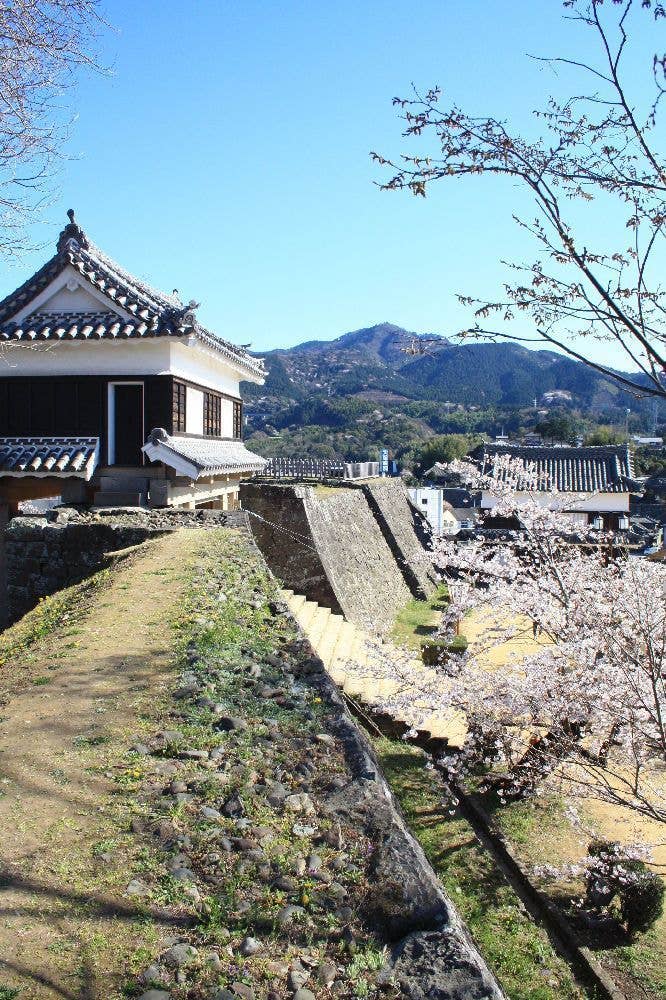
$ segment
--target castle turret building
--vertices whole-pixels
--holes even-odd
[[[196,317],[197,302],[184,305],[176,294],[163,294],[124,270],[91,242],[69,210],[69,222],[60,235],[55,255],[36,273],[0,303],[0,354],[5,362],[0,371],[0,501],[14,505],[24,499],[60,495],[69,502],[89,502],[104,505],[197,506],[235,507],[240,479],[262,469],[265,461],[242,445],[243,420],[240,381],[264,382],[263,362],[204,328]]]

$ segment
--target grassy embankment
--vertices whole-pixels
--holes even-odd
[[[255,551],[238,532],[182,531],[145,545],[117,567],[48,600],[2,637],[0,680],[0,827],[3,831],[0,939],[0,1000],[60,1000],[64,997],[139,997],[150,987],[167,991],[172,1000],[203,1000],[224,989],[241,1000],[275,990],[286,996],[291,973],[311,982],[317,997],[328,995],[331,980],[340,998],[369,997],[386,952],[363,908],[378,895],[366,879],[373,846],[359,827],[318,812],[321,799],[348,780],[344,753],[326,730],[331,709],[308,683],[289,672],[307,654],[289,620],[275,613],[276,587]]]
[[[383,764],[413,828],[460,909],[510,997],[534,998],[553,995],[529,984],[535,970],[529,955],[538,955],[538,942],[528,945],[521,941],[521,916],[512,926],[506,943],[497,927],[494,907],[495,885],[501,886],[500,895],[509,908],[516,904],[520,914],[522,906],[498,872],[486,879],[485,872],[494,870],[492,863],[480,849],[468,824],[441,806],[442,790],[433,774],[424,770],[417,750],[383,740],[378,745]],[[589,841],[599,835],[612,836],[612,824],[599,829],[598,808],[593,812],[586,803],[576,802],[576,810],[552,787],[540,797],[529,801],[501,804],[498,800],[482,802],[495,824],[511,845],[514,853],[537,884],[575,920],[575,901],[584,894],[583,880],[570,876],[548,882],[538,873],[543,864],[563,869],[585,857]],[[630,942],[620,928],[603,935],[592,931],[579,921],[580,944],[590,947],[628,997],[638,1000],[666,997],[666,915],[647,933]],[[428,602],[413,601],[398,615],[393,634],[394,640],[415,649],[437,628],[437,597]],[[497,965],[493,956],[499,941]]]
[[[566,964],[555,952],[543,928],[537,927],[491,858],[479,845],[472,829],[453,807],[447,806],[445,790],[436,772],[425,768],[426,759],[420,750],[402,742],[383,738],[375,741],[375,747],[387,777],[412,829],[458,910],[467,923],[482,952],[511,1000],[561,1000],[586,996],[574,981]],[[412,600],[398,615],[392,631],[392,641],[411,649],[420,649],[422,642],[436,633],[447,590],[443,587],[427,601]]]

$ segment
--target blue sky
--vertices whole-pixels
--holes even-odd
[[[526,246],[510,219],[516,192],[491,180],[442,183],[425,202],[403,193],[382,193],[372,183],[383,176],[367,155],[372,148],[393,155],[402,149],[399,121],[390,98],[408,93],[412,81],[423,89],[435,83],[470,111],[493,112],[530,127],[529,111],[553,85],[552,71],[525,56],[573,51],[581,32],[562,21],[559,0],[489,0],[400,2],[372,0],[339,0],[335,3],[261,0],[139,0],[107,0],[106,13],[114,28],[100,39],[101,58],[113,66],[110,75],[83,78],[76,96],[77,117],[58,195],[35,237],[48,246],[5,270],[0,278],[0,295],[9,292],[48,256],[70,206],[92,239],[129,269],[164,289],[201,302],[200,318],[219,334],[264,350],[314,338],[326,339],[385,319],[420,332],[455,333],[470,317],[454,299],[457,291],[492,296],[501,285],[500,257],[518,257]]]

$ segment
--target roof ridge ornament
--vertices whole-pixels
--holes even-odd
[[[201,304],[192,298],[180,311],[180,319],[183,326],[188,327],[196,326],[197,322],[196,311]]]
[[[85,233],[75,220],[75,213],[73,209],[68,209],[67,214],[69,222],[62,231],[59,236],[57,244],[57,252],[61,254],[70,249],[88,249],[90,244]]]

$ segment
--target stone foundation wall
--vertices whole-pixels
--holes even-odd
[[[312,529],[309,511],[314,505],[311,487],[244,483],[241,487],[241,503],[250,516],[250,528],[257,544],[270,568],[285,586],[339,613],[344,613],[331,583]]]
[[[250,528],[271,569],[284,585],[346,617],[360,627],[384,632],[391,626],[398,611],[414,596],[424,597],[433,590],[434,582],[428,575],[428,556],[415,531],[412,511],[406,499],[406,490],[401,482],[344,486],[321,494],[310,486],[246,483],[241,486],[241,504],[250,514]]]
[[[363,484],[361,488],[412,594],[420,599],[424,599],[431,595],[436,587],[437,581],[433,566],[431,549],[425,547],[431,544],[432,535],[427,519],[412,505],[402,480],[386,478]]]
[[[4,532],[0,534],[0,561],[4,557],[5,577],[4,594],[0,594],[1,627],[11,624],[36,605],[39,599],[80,581],[103,567],[107,555],[182,527],[214,527],[223,524],[246,527],[248,518],[243,512],[193,511],[110,511],[94,515],[68,508],[51,511],[48,517],[19,517],[12,519]]]

